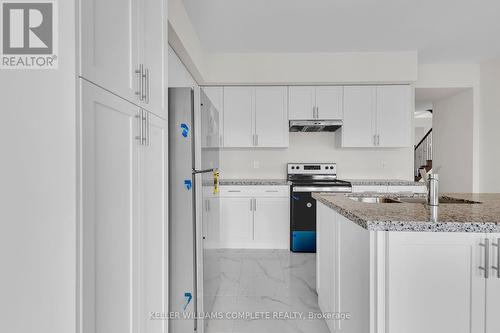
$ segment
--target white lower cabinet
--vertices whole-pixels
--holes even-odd
[[[244,248],[249,246],[253,241],[253,213],[252,209],[253,205],[253,198],[246,198],[234,197],[232,198],[226,197],[221,199],[221,227],[220,231],[221,235],[221,247],[240,247]]]
[[[81,217],[81,267],[79,278],[81,291],[80,304],[82,310],[80,320],[83,333],[136,331],[152,333],[166,332],[165,321],[150,321],[147,315],[152,311],[167,311],[167,237],[166,211],[167,193],[166,126],[163,120],[152,115],[148,116],[134,105],[92,84],[81,80]],[[139,140],[141,133],[149,133]],[[141,124],[145,130],[139,130]]]
[[[499,317],[500,306],[500,233],[490,234],[489,242],[490,246],[491,269],[490,276],[486,282],[486,333],[495,333],[500,332],[500,315]]]
[[[290,201],[288,187],[284,186],[228,186],[221,188],[220,209],[221,214],[220,221],[220,243],[222,248],[289,249],[289,227]]]
[[[484,262],[484,249],[479,245],[485,238],[485,234],[467,233],[445,233],[391,232],[388,234],[387,265],[388,269],[386,279],[388,283],[386,288],[388,319],[386,330],[393,332],[418,333],[422,332],[437,333],[441,332],[474,333],[484,332],[486,285],[484,274],[479,268]]]
[[[289,236],[289,216],[290,198],[281,198],[255,198],[254,203],[254,241],[258,247],[269,248],[288,248]]]
[[[468,333],[499,332],[500,324],[498,313],[500,306],[500,277],[496,268],[499,263],[497,246],[500,234],[443,232],[426,232],[368,231],[319,202],[318,207],[317,233],[318,293],[319,306],[323,312],[349,313],[350,320],[327,320],[330,331],[387,333],[392,332],[418,333],[425,332],[434,333],[449,332]],[[488,276],[485,272],[483,267],[488,267]]]

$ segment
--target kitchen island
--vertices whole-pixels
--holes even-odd
[[[320,308],[325,313],[337,313],[337,317],[350,318],[346,320],[327,319],[330,331],[383,333],[394,332],[415,333],[419,332],[487,333],[500,332],[500,254],[498,246],[500,242],[500,194],[445,194],[441,200],[447,202],[435,208],[422,203],[422,198],[403,198],[380,194],[381,199],[350,195],[336,195],[312,194],[317,201],[317,289]]]

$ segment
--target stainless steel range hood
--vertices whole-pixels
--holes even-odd
[[[295,121],[290,121],[289,131],[292,132],[334,132],[342,126],[342,120],[297,120]]]

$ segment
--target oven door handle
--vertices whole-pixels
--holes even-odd
[[[292,192],[321,192],[342,193],[350,193],[352,192],[352,188],[347,186],[323,186],[319,187],[317,186],[293,186],[292,188]]]

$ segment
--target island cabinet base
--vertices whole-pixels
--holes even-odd
[[[349,320],[326,319],[331,332],[408,333],[487,333],[500,332],[500,276],[496,268],[499,260],[497,246],[500,234],[482,233],[369,231],[321,203],[317,204],[317,288],[319,305],[324,314],[349,315]]]

